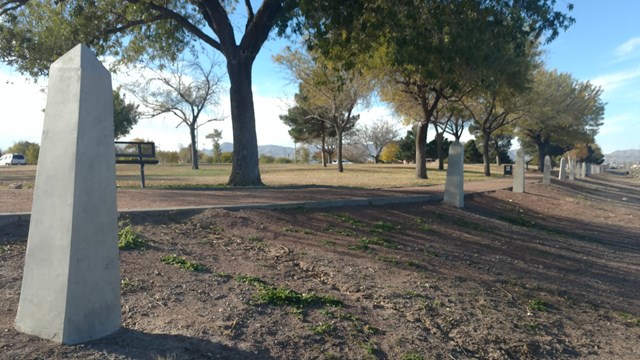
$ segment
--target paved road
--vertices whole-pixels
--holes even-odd
[[[319,206],[327,206],[354,203],[360,201],[377,203],[409,201],[424,201],[428,199],[439,199],[443,196],[444,184],[426,187],[375,189],[360,189],[318,186],[292,187],[239,188],[204,190],[171,190],[149,189],[119,189],[117,193],[118,211],[179,209],[186,208],[202,208],[275,205],[280,206],[299,206],[303,204],[315,204]],[[5,214],[28,213],[31,209],[33,191],[29,189],[11,190],[3,188],[0,192],[0,215]],[[499,178],[482,181],[465,183],[465,193],[493,191],[512,187],[513,178]],[[541,177],[536,174],[527,174],[527,183],[540,182]]]

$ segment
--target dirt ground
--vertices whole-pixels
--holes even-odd
[[[28,226],[24,221],[0,227],[0,359],[508,359],[639,359],[640,351],[640,182],[627,176],[608,174],[582,181],[529,185],[523,195],[501,190],[468,196],[463,210],[436,203],[307,210],[228,210],[179,211],[130,215],[131,228],[146,240],[144,249],[121,251],[123,329],[111,336],[82,345],[63,346],[16,332],[12,327],[17,310]],[[203,266],[199,271],[184,270],[160,260],[171,253]]]

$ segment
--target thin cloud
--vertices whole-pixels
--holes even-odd
[[[602,87],[605,91],[612,91],[616,89],[624,87],[637,78],[640,77],[640,67],[635,69],[622,71],[610,74],[599,76],[591,80],[594,85]]]
[[[632,56],[636,53],[636,50],[640,50],[640,37],[635,37],[618,46],[615,50],[615,54],[618,58],[622,59],[626,59]]]

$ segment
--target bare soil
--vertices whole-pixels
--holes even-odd
[[[64,346],[16,332],[13,328],[19,297],[28,226],[25,220],[0,227],[0,359],[506,359],[571,358],[590,359],[639,359],[640,351],[640,182],[629,177],[607,174],[582,181],[528,185],[524,195],[502,190],[468,196],[463,210],[435,203],[308,210],[229,210],[176,211],[130,215],[131,227],[147,241],[145,249],[121,251],[123,329],[111,336],[79,346]],[[161,262],[161,258],[172,253],[206,267],[200,271],[189,271]]]

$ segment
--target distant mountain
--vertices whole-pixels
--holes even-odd
[[[611,153],[605,155],[605,162],[617,164],[620,164],[628,162],[632,163],[636,163],[640,162],[640,149],[631,149],[627,150],[618,150]]]
[[[283,157],[293,159],[294,148],[290,147],[286,147],[277,145],[263,145],[258,147],[258,151],[259,155],[264,155],[271,156],[276,158]],[[233,152],[233,143],[226,142],[221,144],[222,152]],[[206,155],[211,156],[213,152],[212,149],[201,149]]]

